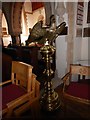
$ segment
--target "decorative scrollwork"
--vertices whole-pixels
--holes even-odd
[[[82,74],[87,74],[88,72],[86,68],[80,68],[79,73]]]

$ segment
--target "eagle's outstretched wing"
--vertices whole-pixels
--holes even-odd
[[[44,44],[46,39],[47,38],[51,44],[51,42],[53,42],[64,29],[66,25],[66,24],[67,23],[63,22],[59,25],[57,27],[56,26],[54,30],[52,29],[52,25],[51,23],[49,27],[44,27],[42,26],[43,22],[41,21],[40,21],[36,23],[32,29],[28,39],[27,41],[28,43],[35,42],[39,43],[40,44]]]
[[[43,43],[44,41],[43,42],[43,37],[44,37],[46,33],[46,29],[42,27],[42,21],[40,21],[36,23],[33,27],[30,34],[28,39],[28,43],[34,42]]]

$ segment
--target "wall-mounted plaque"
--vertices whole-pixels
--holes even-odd
[[[77,28],[76,33],[76,37],[82,37],[82,28]]]
[[[87,23],[90,23],[90,0],[88,3],[88,7],[87,16]]]
[[[78,25],[82,25],[83,23],[83,17],[84,7],[84,3],[82,2],[78,2],[77,7],[77,22],[76,20],[77,24]]]
[[[86,27],[88,28],[84,28],[83,33],[83,37],[90,37],[90,27]]]

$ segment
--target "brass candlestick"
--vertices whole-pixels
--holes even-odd
[[[41,105],[42,109],[49,111],[53,111],[57,109],[58,107],[59,109],[60,103],[60,99],[59,101],[58,93],[55,92],[53,88],[52,90],[52,83],[51,79],[53,74],[54,74],[54,72],[51,68],[51,62],[50,62],[52,58],[52,54],[53,55],[55,51],[55,47],[49,44],[49,43],[46,39],[46,41],[43,47],[41,47],[40,51],[44,60],[45,60],[46,66],[46,67],[44,71],[45,77],[46,75],[46,80],[44,84],[44,92],[41,97],[40,100]]]

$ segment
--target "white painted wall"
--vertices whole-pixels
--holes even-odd
[[[10,43],[11,39],[11,36],[9,35],[5,36],[3,36],[3,42],[4,46],[6,46]],[[5,27],[7,31],[7,35],[8,33],[8,29],[6,19],[3,13],[2,20],[2,27]]]
[[[61,35],[63,36],[58,36],[56,40],[56,76],[55,76],[57,80],[57,76],[59,79],[63,76],[64,76],[66,70],[67,64],[66,60],[67,58],[67,46],[66,35]],[[57,3],[56,6],[56,18],[57,26],[64,21],[65,21],[67,26],[68,26],[68,18],[67,13],[66,13],[64,8],[61,8],[61,3]]]
[[[74,39],[73,46],[74,44],[73,55],[73,63],[77,63],[77,61],[81,59],[81,51],[82,39],[82,35],[81,37],[77,37],[76,33],[77,29],[80,29],[78,28],[83,29],[83,25],[77,25],[76,20],[77,22],[77,2],[73,3],[75,4],[74,7],[75,21],[74,27],[75,25],[74,30]]]
[[[74,20],[73,28],[71,29],[72,26],[70,26],[70,22],[68,27],[68,15],[70,14],[72,15],[71,13],[65,13],[63,16],[65,22],[67,23],[68,29],[72,30],[73,31],[68,31],[72,33],[68,33],[67,37],[63,36],[59,36],[56,41],[56,68],[57,74],[59,78],[63,76],[65,74],[67,66],[67,57],[70,57],[68,56],[67,56],[67,42],[70,42],[69,44],[71,44],[71,42],[72,42],[73,46],[73,50],[71,52],[73,52],[73,59],[72,63],[77,63],[78,60],[82,60],[83,58],[83,60],[88,59],[88,42],[89,38],[85,38],[81,36],[82,37],[77,37],[76,35],[76,31],[79,27],[80,28],[83,30],[84,27],[89,26],[86,24],[87,12],[87,4],[85,3],[84,7],[84,11],[83,15],[84,13],[83,20],[83,25],[78,25],[76,24],[77,14],[77,2],[73,3],[73,17],[72,16],[70,17],[71,21]],[[70,41],[69,40],[69,35],[73,34],[71,35],[73,35],[72,40],[72,41]],[[60,11],[59,9],[61,8],[59,7],[58,6],[58,11]],[[58,16],[57,19],[57,23],[59,24],[58,20]],[[71,12],[70,10],[69,12]],[[68,51],[69,52],[71,51]]]
[[[78,25],[76,24],[77,14],[77,2],[73,3],[74,5],[73,12],[74,10],[73,14],[75,15],[72,17],[71,15],[70,19],[72,20],[73,18],[74,16],[74,23],[72,31],[68,31],[71,32],[73,31],[74,32],[69,34],[71,35],[71,34],[73,35],[72,40],[73,41],[70,41],[71,42],[73,43],[73,50],[71,52],[74,52],[73,53],[73,59],[72,63],[77,63],[78,60],[90,60],[89,50],[90,38],[88,37],[82,37],[84,36],[78,37],[76,35],[76,31],[79,27],[80,28],[83,30],[84,27],[88,27],[90,24],[87,24],[87,8],[88,4],[86,3],[84,3],[84,11],[83,16],[84,14],[83,19],[83,25]],[[68,34],[67,37],[63,36],[59,36],[56,41],[56,69],[58,77],[60,78],[65,74],[67,70],[66,71],[67,65],[67,60],[69,56],[67,56],[67,50],[68,50],[67,47],[67,42],[69,42],[69,40],[69,38],[68,40],[69,36]],[[68,26],[68,14],[69,14],[71,13],[66,13],[66,15],[64,17],[64,22],[65,20]],[[72,26],[70,26],[70,22],[68,27],[70,30]],[[58,20],[58,16],[57,19],[58,24],[59,24]],[[70,43],[68,43],[70,44],[72,43]],[[69,51],[68,51],[69,53],[70,51]],[[59,7],[58,8],[59,10]]]
[[[33,28],[34,25],[38,22],[38,18],[40,15],[43,15],[44,16],[44,23],[45,23],[45,10],[44,7],[40,8],[38,10],[36,10],[33,13],[31,13],[31,10],[29,11],[29,9],[26,9],[27,11],[25,11],[26,12],[26,18],[24,18],[24,15],[25,13],[22,13],[22,34],[21,34],[21,43],[24,43],[25,44],[25,42],[28,39],[28,36],[29,36],[29,28]],[[26,21],[27,23],[26,24],[27,24],[27,29],[26,29],[26,26],[25,26],[25,19],[26,19]],[[27,12],[29,12],[29,14]],[[26,30],[28,30],[27,32]],[[24,12],[24,11],[23,11]],[[30,13],[31,13],[31,14]],[[28,34],[27,34],[28,33]]]
[[[66,59],[67,55],[67,42],[65,40],[65,36],[61,36],[57,38],[56,41],[56,69],[58,77],[61,78],[65,73],[67,65]]]
[[[89,49],[90,42],[88,41],[90,41],[90,37],[83,37],[82,40],[81,53],[81,60],[90,60]],[[88,7],[88,2],[85,2],[84,5],[85,6],[84,9],[84,17],[83,24],[83,28],[88,27],[90,27],[90,22],[88,25],[87,22],[87,12],[88,8],[87,5]]]
[[[90,42],[88,41],[90,41],[90,37],[83,37],[83,31],[82,32],[82,37],[76,37],[76,36],[75,34],[74,47],[74,57],[73,62],[76,63],[77,63],[78,60],[90,60],[89,50],[89,46]],[[84,5],[83,21],[83,25],[82,26],[76,25],[76,30],[78,28],[82,28],[82,29],[83,30],[83,28],[87,27],[89,27],[90,26],[90,22],[88,25],[87,22],[87,11],[88,7],[86,6],[88,6],[88,2],[85,2]],[[76,14],[78,13],[76,12],[75,12]]]
[[[35,24],[37,21],[38,23],[38,18],[41,14],[42,15],[44,16],[44,20],[45,20],[45,10],[43,6],[41,9],[40,7],[37,11],[36,9],[32,14],[27,14],[28,26],[28,28],[32,28]]]
[[[3,38],[3,42],[4,46],[8,46],[8,44],[9,44],[11,40],[11,36],[9,35],[4,37]]]

